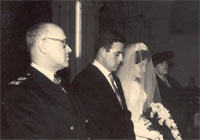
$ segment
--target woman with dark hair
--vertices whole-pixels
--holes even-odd
[[[163,137],[162,136],[158,131],[152,130],[150,131],[148,128],[149,121],[143,117],[142,116],[145,111],[150,107],[150,103],[155,102],[161,102],[159,90],[157,84],[152,61],[150,53],[146,45],[142,43],[135,43],[137,44],[132,44],[128,46],[125,50],[123,65],[119,68],[118,75],[122,84],[127,105],[128,109],[131,111],[132,115],[131,119],[134,125],[134,131],[136,135],[136,140],[158,139]]]

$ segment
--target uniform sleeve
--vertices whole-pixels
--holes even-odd
[[[42,130],[44,130],[44,126],[41,121],[40,116],[40,111],[38,105],[38,101],[33,95],[32,91],[27,89],[19,88],[21,87],[18,87],[10,89],[6,92],[7,97],[5,99],[5,109],[6,119],[8,124],[9,130],[12,136],[11,137],[15,139],[27,139],[31,138],[32,139],[43,138],[44,134]]]

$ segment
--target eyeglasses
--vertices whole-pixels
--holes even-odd
[[[63,43],[63,48],[66,48],[67,42],[66,40],[57,39],[55,38],[51,38],[48,37],[43,39],[44,40],[49,39],[55,41],[57,41]]]

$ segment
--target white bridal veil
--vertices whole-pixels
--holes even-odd
[[[117,74],[120,79],[123,88],[126,101],[127,105],[131,104],[131,100],[129,100],[130,94],[134,94],[134,91],[130,91],[129,88],[130,90],[131,81],[135,81],[136,79],[135,71],[136,57],[136,53],[137,51],[140,55],[140,51],[146,51],[150,59],[149,60],[146,66],[146,70],[143,77],[138,81],[141,85],[141,86],[147,95],[147,99],[144,106],[144,112],[148,108],[150,103],[153,102],[161,102],[160,94],[159,91],[156,78],[152,61],[150,53],[147,47],[144,43],[135,43],[137,44],[132,44],[128,46],[127,47],[125,50],[123,63],[119,69],[118,73]]]

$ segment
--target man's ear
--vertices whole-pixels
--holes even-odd
[[[107,51],[106,50],[104,47],[101,47],[99,51],[100,56],[104,57]]]
[[[38,43],[38,47],[41,53],[44,54],[46,53],[46,43],[42,40],[41,39]]]

